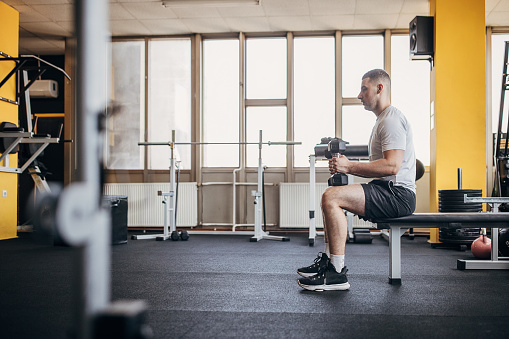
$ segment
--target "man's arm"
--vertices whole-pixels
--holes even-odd
[[[371,178],[383,177],[397,174],[398,173],[402,163],[404,155],[404,150],[390,150],[383,152],[383,158],[372,162],[351,162],[347,157],[342,155],[338,158],[329,159],[329,169],[331,173],[341,173],[350,174],[362,177]]]

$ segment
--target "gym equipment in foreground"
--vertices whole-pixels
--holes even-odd
[[[104,124],[101,124],[108,101],[108,82],[105,78],[111,71],[107,62],[108,48],[110,40],[107,27],[108,13],[108,3],[104,0],[75,0],[77,58],[76,115],[78,133],[78,164],[77,180],[65,188],[60,195],[48,199],[51,204],[44,206],[38,206],[42,209],[46,207],[53,208],[52,212],[46,215],[54,215],[54,221],[50,222],[65,242],[76,249],[75,262],[72,266],[78,283],[73,287],[74,297],[72,304],[75,312],[72,336],[79,339],[104,338],[147,338],[150,331],[145,323],[146,305],[142,300],[111,302],[111,219],[108,211],[101,206],[102,181],[101,176],[103,168],[101,159],[104,139]],[[36,216],[45,214],[36,212]]]
[[[314,246],[315,239],[317,235],[323,236],[325,232],[316,230],[315,210],[316,170],[316,161],[321,161],[329,159],[340,154],[347,156],[352,160],[368,160],[368,145],[351,145],[339,138],[334,138],[326,137],[321,139],[320,144],[317,144],[314,149],[315,153],[309,156],[310,167],[309,196],[309,246]],[[345,211],[348,223],[348,240],[358,243],[372,243],[372,236],[369,228],[353,228],[353,213]],[[328,179],[329,186],[334,186],[345,185],[353,182],[353,178],[351,175],[339,174],[335,174]]]
[[[176,142],[175,134],[175,130],[172,130],[172,139],[168,142],[139,142],[138,145],[143,146],[170,146],[170,192],[162,192],[163,197],[166,196],[169,198],[169,204],[165,204],[164,215],[163,235],[141,235],[133,236],[133,239],[148,239],[167,240],[176,231],[176,213],[175,174],[175,158],[174,149],[175,145],[258,145],[259,150],[257,180],[257,190],[250,193],[254,198],[254,232],[227,232],[213,231],[209,232],[205,231],[191,231],[187,232],[187,237],[190,234],[238,234],[240,235],[253,234],[249,241],[256,242],[263,239],[272,240],[289,241],[288,237],[273,236],[262,229],[263,211],[263,175],[264,167],[262,164],[262,151],[263,145],[282,145],[286,146],[291,145],[300,145],[302,142],[288,141],[282,141],[272,142],[274,141],[263,142],[262,130],[259,131],[259,140],[257,143],[253,142]],[[177,239],[176,234],[173,239]]]

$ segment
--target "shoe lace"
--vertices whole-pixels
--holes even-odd
[[[328,269],[329,264],[330,260],[328,259],[327,258],[327,263],[324,265],[319,266],[317,274],[312,277],[311,280],[313,280],[313,281],[318,279],[322,279],[325,275],[325,274]]]
[[[317,257],[314,259],[314,263],[317,264],[321,261],[324,254],[323,252],[319,252]]]

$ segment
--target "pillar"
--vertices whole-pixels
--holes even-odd
[[[463,168],[463,189],[483,189],[483,196],[486,196],[486,84],[485,51],[485,0],[430,0],[430,15],[435,17],[434,41],[435,45],[434,65],[431,74],[431,126],[430,207],[433,212],[438,212],[438,191],[442,189],[458,189],[457,168]],[[431,242],[438,242],[438,232],[434,229],[431,233]]]

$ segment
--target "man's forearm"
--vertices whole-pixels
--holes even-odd
[[[347,173],[361,177],[370,178],[375,178],[388,176],[397,174],[399,167],[386,159],[380,159],[375,161],[369,162],[350,162]]]

